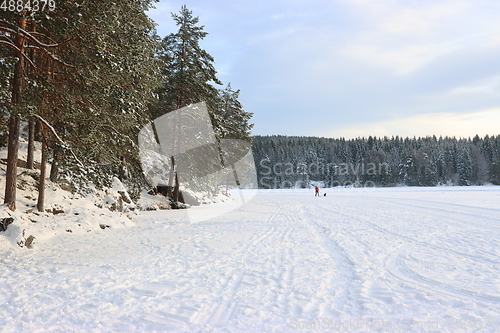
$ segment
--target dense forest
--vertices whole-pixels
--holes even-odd
[[[172,16],[178,30],[162,38],[156,34],[154,22],[147,15],[155,0],[101,1],[79,0],[75,1],[50,1],[48,6],[31,5],[29,1],[9,1],[2,10],[0,21],[0,146],[8,150],[7,159],[1,161],[6,175],[6,185],[3,200],[12,210],[16,210],[16,195],[18,167],[23,164],[39,181],[38,210],[44,211],[45,178],[57,183],[65,183],[76,191],[88,191],[90,182],[99,187],[109,186],[114,175],[124,182],[136,199],[142,189],[150,186],[142,173],[137,138],[141,128],[156,118],[193,103],[205,102],[218,139],[237,139],[250,141],[251,114],[244,111],[238,100],[239,90],[234,90],[228,82],[225,86],[218,78],[214,60],[209,53],[200,47],[200,41],[208,35],[198,18],[185,6]],[[23,134],[28,142],[26,162],[19,159],[20,139]],[[34,161],[35,149],[40,145],[42,154],[39,161]],[[49,162],[52,166],[48,175],[44,173]]]
[[[386,137],[382,138],[372,137],[347,140],[311,137],[269,136],[256,136],[253,141],[253,153],[258,176],[259,188],[283,188],[308,187],[314,182],[326,187],[345,186],[363,187],[394,186],[404,185],[411,186],[461,185],[461,186],[492,184],[500,185],[500,135],[469,138],[430,137],[416,138]]]

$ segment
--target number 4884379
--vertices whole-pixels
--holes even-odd
[[[50,10],[48,11],[54,11],[56,8],[56,4],[55,0],[2,0],[0,6],[0,10],[15,12],[13,11],[21,12],[26,10],[30,12]]]

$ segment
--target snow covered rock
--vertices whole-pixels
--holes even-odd
[[[6,218],[1,218],[0,221],[0,231],[6,231],[8,226],[8,225],[12,224],[14,220],[13,219],[12,217],[8,217]]]
[[[185,189],[183,189],[182,192],[185,203],[191,206],[197,206],[201,205],[201,201],[199,197],[193,192],[189,190]]]
[[[129,195],[125,187],[118,178],[114,177],[112,187],[106,191],[107,195],[103,199],[103,203],[110,211],[125,212],[134,211],[136,207]]]

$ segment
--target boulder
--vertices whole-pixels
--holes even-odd
[[[14,219],[12,217],[9,217],[5,218],[0,218],[0,231],[6,231],[8,226],[14,222]]]

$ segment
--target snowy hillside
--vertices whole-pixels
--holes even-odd
[[[0,205],[0,218],[13,217],[15,222],[8,227],[6,232],[0,232],[0,251],[12,247],[25,246],[27,240],[30,236],[34,237],[33,242],[28,241],[29,246],[34,245],[42,240],[47,240],[57,235],[66,234],[82,234],[101,230],[108,227],[119,228],[132,225],[131,217],[135,215],[135,206],[130,199],[126,190],[118,179],[114,179],[113,187],[99,191],[89,185],[90,192],[86,195],[72,193],[69,185],[63,183],[55,184],[46,179],[45,206],[45,212],[38,212],[36,207],[38,194],[37,188],[40,169],[30,170],[19,167],[18,172],[17,201],[17,208],[14,213],[4,205]],[[5,184],[5,164],[0,164],[0,202],[3,203]],[[19,157],[21,166],[26,160],[27,143],[25,139],[21,137],[20,144]],[[40,147],[38,142],[35,152],[35,160],[40,161]],[[1,149],[0,154],[0,159],[5,160],[7,155],[6,149]],[[152,200],[144,199],[144,205],[151,204]],[[120,192],[124,195],[126,202],[123,201]],[[50,163],[47,168],[47,175],[50,169]]]
[[[7,332],[360,332],[498,332],[500,328],[500,187],[483,187],[393,188],[389,189],[327,189],[327,196],[315,197],[309,190],[263,190],[251,201],[232,211],[203,222],[190,223],[189,210],[145,212],[133,217],[134,223],[128,228],[97,230],[87,233],[58,235],[50,239],[41,239],[31,251],[17,247],[0,247],[0,332]],[[220,205],[193,207],[199,213],[216,214]]]

